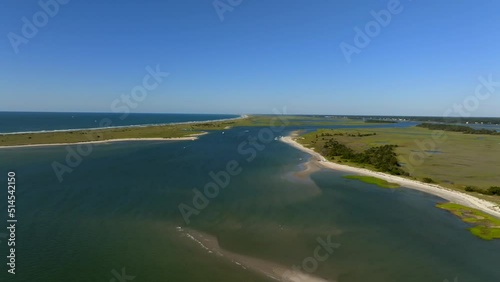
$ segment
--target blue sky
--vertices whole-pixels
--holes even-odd
[[[220,18],[211,0],[123,0],[117,1],[71,0],[66,4],[59,4],[59,9],[35,35],[19,45],[17,55],[9,38],[9,32],[22,37],[23,17],[33,22],[33,15],[42,10],[37,0],[3,0],[0,6],[0,92],[0,111],[87,111],[110,112],[112,102],[142,83],[146,66],[157,66],[171,74],[136,107],[135,112],[230,113],[272,113],[273,109],[286,107],[290,114],[442,115],[447,109],[473,95],[478,83],[478,77],[492,75],[494,81],[500,81],[500,2],[495,0],[475,1],[400,0],[400,13],[392,14],[390,22],[357,54],[353,54],[349,64],[339,46],[343,41],[354,46],[355,26],[363,29],[373,18],[371,11],[388,10],[389,1],[265,0],[243,0]],[[500,90],[499,86],[497,91],[479,103],[470,114],[476,116],[500,116]],[[230,0],[218,0],[229,5]]]

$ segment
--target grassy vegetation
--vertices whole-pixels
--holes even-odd
[[[80,130],[60,132],[33,133],[6,135],[0,135],[0,146],[24,145],[45,144],[68,143],[72,143],[98,141],[128,138],[171,138],[184,137],[202,132],[188,127],[168,126],[170,127],[146,127],[124,128],[113,129],[93,130]]]
[[[475,225],[469,229],[471,233],[485,240],[500,239],[500,220],[481,211],[475,209],[452,203],[444,203],[442,204],[438,204],[437,207],[449,211],[455,215],[461,218],[463,221]]]
[[[173,138],[186,137],[195,134],[199,134],[206,130],[220,130],[230,126],[234,125],[236,121],[223,121],[221,122],[197,123],[140,127],[132,127],[112,128],[89,130],[80,130],[53,132],[32,133],[18,134],[10,134],[0,135],[0,146],[27,145],[42,144],[73,143],[108,140],[130,138]]]
[[[355,152],[362,152],[370,148],[385,145],[398,145],[394,149],[401,168],[410,173],[410,177],[417,180],[433,183],[465,192],[465,187],[470,186],[486,191],[492,187],[499,186],[500,178],[498,171],[500,156],[500,136],[492,135],[475,135],[456,132],[448,132],[436,131],[418,127],[406,128],[348,129],[336,130],[322,129],[302,136],[298,142],[319,152],[329,140],[333,139],[349,147]],[[478,197],[500,203],[500,197],[493,195],[485,195],[475,192],[469,192]],[[370,165],[357,163],[347,160],[335,159],[334,162],[341,162],[348,165],[373,169]],[[409,162],[411,154],[419,154],[423,157],[420,163],[414,164]],[[436,141],[435,137],[438,133],[442,134],[440,139]]]
[[[208,130],[222,130],[229,127],[236,126],[243,126],[249,124],[269,124],[271,119],[268,117],[260,116],[262,117],[252,117],[245,119],[222,121],[191,123],[154,126],[138,127],[107,128],[101,129],[51,132],[16,134],[8,134],[0,135],[0,146],[28,145],[41,144],[72,143],[109,140],[128,138],[174,138],[185,137]]]
[[[270,126],[274,122],[279,126],[281,125],[281,121],[285,121],[287,126],[326,126],[339,125],[346,126],[367,125],[364,121],[360,119],[341,118],[318,116],[280,116],[278,121],[272,121],[277,119],[277,116],[261,115],[255,115],[245,119],[236,121],[235,126]],[[379,122],[372,122],[375,123],[381,123]]]
[[[284,125],[291,126],[309,125],[314,126],[337,125],[362,125],[363,121],[350,119],[315,117],[317,116],[271,116],[257,115],[243,119],[223,121],[193,123],[156,126],[138,127],[110,128],[90,130],[79,130],[55,132],[32,133],[18,134],[8,134],[0,135],[0,146],[30,145],[41,144],[72,143],[130,138],[172,138],[185,137],[194,134],[200,133],[207,130],[223,130],[229,127],[248,126],[280,126]]]
[[[348,176],[344,176],[344,178],[355,180],[359,180],[366,183],[371,184],[373,184],[383,188],[387,188],[392,189],[401,187],[400,186],[400,185],[393,183],[385,181],[385,180],[374,177],[369,176],[351,175],[346,175]]]

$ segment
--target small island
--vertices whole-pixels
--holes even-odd
[[[346,175],[348,176],[344,176],[344,178],[354,180],[358,180],[369,184],[373,184],[378,186],[382,188],[393,189],[402,187],[398,184],[389,182],[379,178],[369,176],[355,175]]]
[[[436,206],[437,207],[446,210],[452,213],[463,220],[464,222],[469,223],[475,225],[469,229],[470,232],[480,238],[486,240],[500,239],[500,220],[490,215],[476,209],[457,204],[451,203],[443,203]]]

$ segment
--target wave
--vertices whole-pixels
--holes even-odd
[[[128,128],[132,128],[158,126],[175,125],[188,124],[201,123],[212,122],[229,121],[234,120],[243,119],[248,117],[248,115],[240,115],[239,117],[222,119],[209,120],[195,121],[177,122],[167,123],[157,123],[147,124],[135,125],[113,126],[102,127],[84,128],[63,129],[51,130],[38,130],[30,131],[8,132],[4,133],[0,132],[0,135],[8,135],[23,134],[44,133],[67,132],[75,131],[100,130],[111,129]]]

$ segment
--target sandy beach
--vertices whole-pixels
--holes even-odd
[[[195,121],[178,122],[170,123],[149,124],[135,125],[114,126],[102,127],[81,128],[67,129],[54,130],[40,131],[30,131],[8,132],[0,133],[0,135],[7,135],[28,134],[44,133],[53,132],[67,132],[74,131],[72,132],[84,131],[88,131],[108,129],[136,128],[154,127],[163,126],[189,124],[197,124],[217,122],[224,122],[250,118],[248,115],[242,115],[234,118],[221,119],[217,120]]]
[[[107,143],[120,142],[125,142],[148,141],[192,141],[196,140],[203,135],[208,134],[208,132],[203,132],[201,133],[194,134],[187,136],[183,137],[169,138],[129,138],[113,139],[94,141],[83,142],[67,143],[40,144],[21,145],[7,146],[0,146],[0,149],[16,148],[35,147],[59,146],[68,145],[91,144]]]
[[[306,147],[295,141],[295,137],[287,136],[280,139],[281,141],[309,154],[313,157],[309,161],[319,166],[335,170],[350,172],[357,174],[375,177],[409,188],[435,195],[454,203],[474,208],[480,210],[496,217],[500,218],[500,207],[495,203],[485,200],[454,190],[437,185],[425,183],[418,181],[409,179],[380,172],[373,171],[366,169],[353,167],[336,163],[329,161],[324,157],[322,155],[311,149]]]

